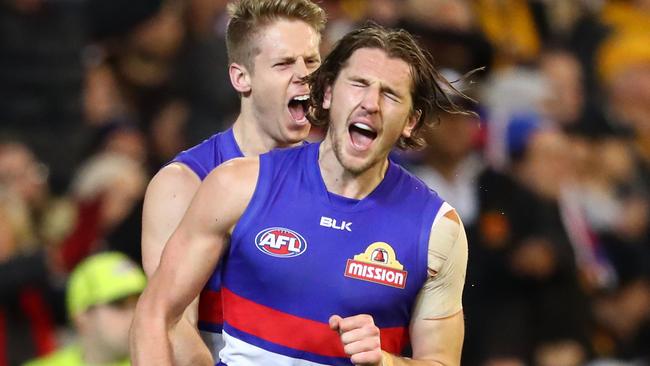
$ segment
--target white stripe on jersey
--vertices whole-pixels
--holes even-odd
[[[199,331],[202,339],[210,351],[214,360],[215,364],[219,362],[219,354],[220,350],[224,348],[225,344],[222,334],[220,333],[205,331]]]
[[[443,203],[438,211],[434,220],[432,224],[432,227],[439,219],[439,218],[443,216],[448,212],[454,209],[451,205],[446,202],[443,202]]]
[[[257,366],[261,365],[268,366],[327,366],[327,365],[300,359],[293,358],[268,351],[245,342],[227,334],[224,330],[222,335],[226,345],[220,352],[221,361],[229,366]]]

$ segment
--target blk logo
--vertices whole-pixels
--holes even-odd
[[[320,226],[328,227],[331,228],[339,230],[344,230],[350,232],[352,231],[350,226],[352,225],[352,222],[341,221],[339,224],[336,219],[331,218],[322,216],[320,220]]]

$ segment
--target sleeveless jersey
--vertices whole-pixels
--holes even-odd
[[[220,365],[238,366],[327,365],[352,365],[344,352],[338,333],[329,329],[328,320],[333,313],[345,317],[360,314],[370,314],[381,331],[381,342],[383,350],[399,354],[408,343],[408,329],[416,297],[427,278],[427,254],[430,229],[443,201],[423,183],[390,161],[385,177],[372,193],[362,200],[350,199],[327,192],[318,164],[319,143],[300,147],[273,151],[260,156],[259,178],[251,201],[234,229],[227,255],[223,263],[224,338],[226,345],[220,354]]]
[[[218,133],[199,144],[178,154],[172,161],[185,164],[203,180],[215,168],[226,161],[243,156],[243,155],[234,137],[232,127],[224,132]],[[217,267],[204,288],[199,299],[199,317],[198,326],[206,343],[212,348],[219,348],[222,344],[221,337],[222,321],[221,280],[221,274],[220,267]]]

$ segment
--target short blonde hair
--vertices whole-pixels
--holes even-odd
[[[325,12],[320,7],[310,0],[236,0],[228,5],[229,21],[226,34],[226,40],[229,62],[241,63],[251,71],[253,70],[253,59],[261,51],[254,40],[263,27],[277,20],[282,19],[303,21],[319,33],[324,29],[326,21]]]

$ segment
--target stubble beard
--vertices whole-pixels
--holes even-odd
[[[369,170],[374,164],[374,163],[371,159],[364,161],[361,165],[357,166],[350,164],[346,161],[342,146],[339,142],[334,133],[334,129],[330,128],[329,130],[332,135],[331,137],[332,141],[332,148],[337,159],[339,163],[344,169],[346,173],[355,177],[360,175]]]

